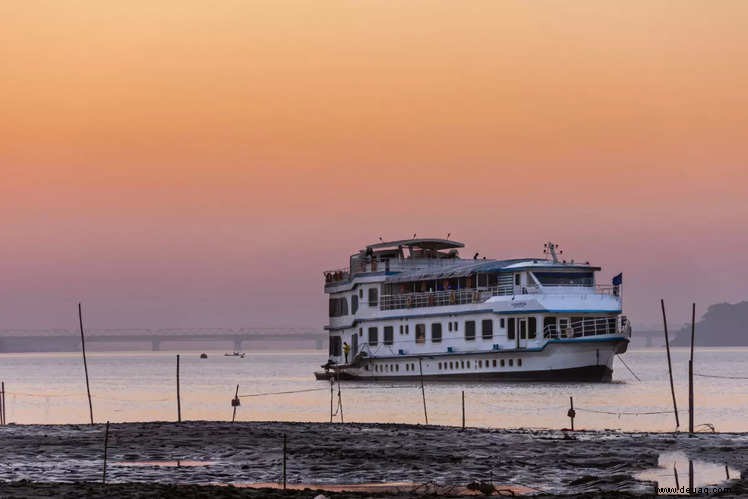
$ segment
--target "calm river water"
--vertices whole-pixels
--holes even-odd
[[[462,383],[426,382],[425,391],[430,424],[459,425],[461,421],[460,396],[464,389],[468,426],[507,428],[531,427],[560,428],[568,426],[567,413],[570,395],[574,397],[577,428],[672,431],[675,425],[664,349],[632,349],[622,357],[642,381],[636,380],[617,358],[615,363],[614,382],[606,384],[575,383]],[[313,371],[327,359],[324,351],[248,352],[246,358],[225,357],[222,352],[208,352],[208,359],[201,360],[198,352],[181,352],[182,419],[187,420],[230,420],[232,411],[230,403],[238,382],[240,395],[309,390],[297,393],[242,396],[236,419],[240,420],[330,421],[330,392],[328,382],[314,380]],[[177,352],[90,352],[88,360],[95,421],[120,421],[177,420],[175,366]],[[89,417],[81,355],[70,353],[23,354],[0,354],[0,379],[6,383],[7,421],[18,423],[85,423]],[[384,384],[343,382],[341,390],[345,422],[424,423],[420,385],[414,383]],[[709,423],[719,431],[748,431],[748,380],[695,377],[696,425]],[[695,372],[715,376],[748,377],[748,348],[700,348],[695,355]],[[687,429],[687,348],[674,348],[673,355],[674,372],[682,429]],[[632,414],[661,412],[665,414]]]

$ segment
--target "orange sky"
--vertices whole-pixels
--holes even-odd
[[[272,324],[280,313],[284,323],[321,325],[326,314],[320,271],[345,264],[347,254],[377,237],[442,236],[449,232],[483,254],[499,257],[538,255],[546,238],[560,241],[569,255],[604,265],[603,278],[624,271],[627,312],[639,323],[656,323],[660,296],[687,312],[691,299],[701,304],[746,299],[748,142],[748,3],[741,1],[542,1],[407,2],[227,1],[24,1],[0,3],[0,219],[0,327],[73,327],[75,300],[85,300],[94,327]]]

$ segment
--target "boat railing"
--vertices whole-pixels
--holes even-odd
[[[337,283],[337,282],[346,281],[350,278],[350,274],[349,269],[345,268],[340,269],[328,270],[323,272],[326,284]]]
[[[570,322],[565,328],[560,328],[555,324],[546,325],[543,329],[543,337],[547,339],[564,339],[603,335],[619,335],[630,336],[631,330],[626,316],[621,316],[615,317],[604,317],[586,318],[578,321]]]

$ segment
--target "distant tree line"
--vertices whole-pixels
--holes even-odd
[[[748,346],[748,300],[734,304],[722,303],[711,305],[701,319],[696,324],[695,344],[701,346]],[[678,331],[678,336],[670,342],[672,346],[690,346],[690,323]]]

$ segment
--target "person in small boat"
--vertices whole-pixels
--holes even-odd
[[[350,345],[346,342],[344,342],[343,345],[343,349],[346,365],[348,362],[348,358],[350,351]]]

